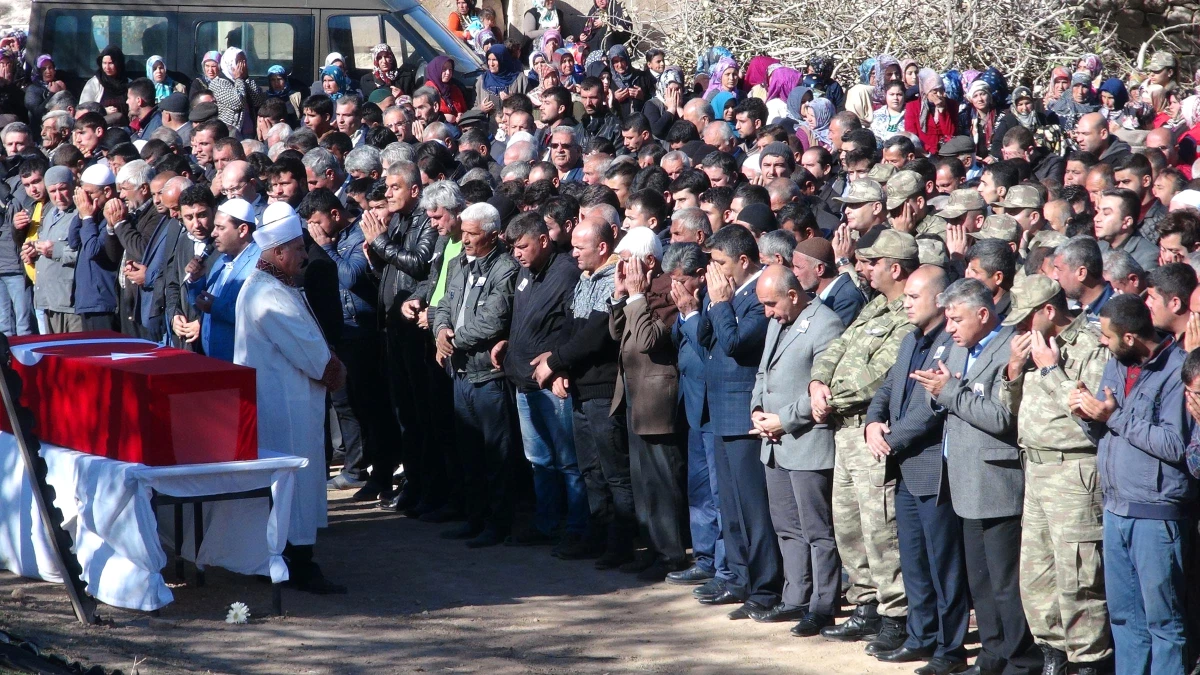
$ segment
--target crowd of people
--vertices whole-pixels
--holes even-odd
[[[430,523],[456,523],[442,535],[470,547],[546,546],[555,557],[692,587],[699,604],[731,607],[729,618],[792,624],[793,635],[865,643],[865,654],[884,662],[917,664],[916,673],[1187,673],[1195,662],[1200,612],[1195,515],[1200,446],[1200,183],[1193,181],[1200,99],[1170,53],[1152,54],[1146,73],[1113,73],[1094,55],[1056,69],[1048,83],[1008,82],[998,69],[941,72],[883,54],[860,65],[857,84],[843,89],[831,58],[816,55],[798,70],[761,55],[742,63],[720,46],[701,51],[696,64],[668,65],[662,51],[628,48],[628,21],[615,0],[599,0],[576,41],[551,0],[538,3],[505,42],[469,0],[460,0],[449,28],[487,57],[474,88],[459,80],[450,58],[433,58],[418,78],[403,78],[388,44],[371,49],[372,71],[353,83],[342,54],[331,54],[310,92],[292,92],[280,66],[260,85],[239,49],[204,54],[202,74],[176,83],[156,56],[136,75],[115,45],[99,53],[96,75],[77,93],[57,79],[53,56],[25,54],[22,34],[1,38],[0,328],[7,336],[106,329],[257,368],[261,445],[312,458],[297,495],[287,560],[297,586],[317,593],[344,592],[311,562],[328,489]],[[968,668],[964,643],[972,610],[982,649]]]

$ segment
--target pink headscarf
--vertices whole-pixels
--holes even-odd
[[[726,71],[732,68],[736,71],[739,68],[737,62],[730,58],[722,57],[718,62],[711,67],[709,71],[710,78],[708,86],[704,94],[704,99],[711,100],[712,96],[723,89],[721,87],[722,76]],[[733,92],[736,98],[736,92]]]
[[[767,100],[780,99],[786,101],[788,96],[798,83],[803,76],[800,72],[794,69],[786,67],[779,67],[771,74],[767,88]]]
[[[751,58],[747,66],[745,75],[743,79],[745,88],[747,91],[754,87],[767,82],[768,76],[768,67],[779,62],[778,60],[768,56],[760,56],[762,55]]]

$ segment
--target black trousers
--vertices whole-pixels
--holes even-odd
[[[408,486],[422,500],[431,489],[428,468],[431,461],[427,451],[426,434],[430,428],[429,381],[429,367],[426,361],[429,337],[428,332],[407,321],[398,320],[388,325],[384,335],[386,373],[393,417],[399,425],[399,443],[393,442],[391,457],[395,466],[403,462]]]
[[[464,469],[464,486],[468,523],[477,528],[490,528],[505,535],[511,526],[513,508],[512,499],[512,450],[517,444],[515,401],[511,385],[503,378],[473,384],[463,372],[454,375],[454,409],[457,431],[456,440]]]
[[[432,342],[430,342],[426,366],[430,417],[428,421],[431,429],[436,429],[437,433],[423,434],[426,444],[424,457],[427,461],[420,471],[425,489],[421,499],[426,505],[435,506],[449,505],[460,511],[465,510],[463,482],[463,461],[460,456],[456,439],[454,408],[454,380],[447,367],[439,366],[433,356]]]
[[[348,370],[345,387],[331,393],[332,404],[336,414],[343,448],[346,454],[343,473],[356,480],[370,480],[380,489],[390,489],[392,475],[397,465],[395,446],[398,428],[391,411],[387,409],[383,374],[378,366],[381,347],[377,334],[371,330],[344,326],[336,352]],[[368,475],[368,466],[373,466],[374,471]]]
[[[966,657],[963,645],[968,628],[969,611],[961,519],[954,513],[943,469],[943,485],[939,495],[916,496],[911,493],[903,479],[898,482],[895,501],[897,533],[905,593],[908,599],[907,638],[905,645],[914,649],[933,648],[936,656],[960,662]]]
[[[1021,542],[1021,516],[985,519],[963,519],[963,539],[968,582],[975,611],[982,649],[976,663],[982,668],[1010,675],[1031,674],[1041,671],[1044,659],[1033,640],[1026,621],[1019,592],[1019,554]]]
[[[630,453],[624,409],[610,416],[611,398],[581,400],[574,398],[573,424],[577,461],[587,490],[592,534],[597,536],[602,532],[607,534],[608,548],[614,552],[626,550],[632,545],[632,537],[637,528],[636,509],[632,483]]]
[[[630,467],[636,516],[641,532],[657,554],[658,559],[670,566],[677,567],[686,561],[686,549],[684,530],[687,522],[687,502],[684,489],[686,469],[686,457],[676,435],[641,435],[628,431]]]
[[[772,520],[782,557],[784,576],[782,599],[788,609],[805,608],[809,611],[832,616],[839,607],[841,592],[841,560],[835,543],[832,510],[832,469],[815,471],[790,470],[768,465],[764,470]]]
[[[744,601],[753,601],[765,607],[772,607],[779,601],[782,587],[782,563],[771,518],[764,468],[759,457],[761,441],[755,437],[714,435],[714,445],[723,536],[725,541],[727,563],[732,577],[726,584],[731,593]]]

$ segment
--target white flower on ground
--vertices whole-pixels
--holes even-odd
[[[250,612],[248,606],[241,602],[231,603],[225,622],[231,624],[243,624],[247,623],[250,617]]]

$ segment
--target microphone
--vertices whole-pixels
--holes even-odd
[[[193,261],[203,264],[211,255],[215,249],[214,243],[210,241],[206,245],[202,252],[193,258]],[[190,272],[185,276],[184,283],[192,283],[194,280]]]

